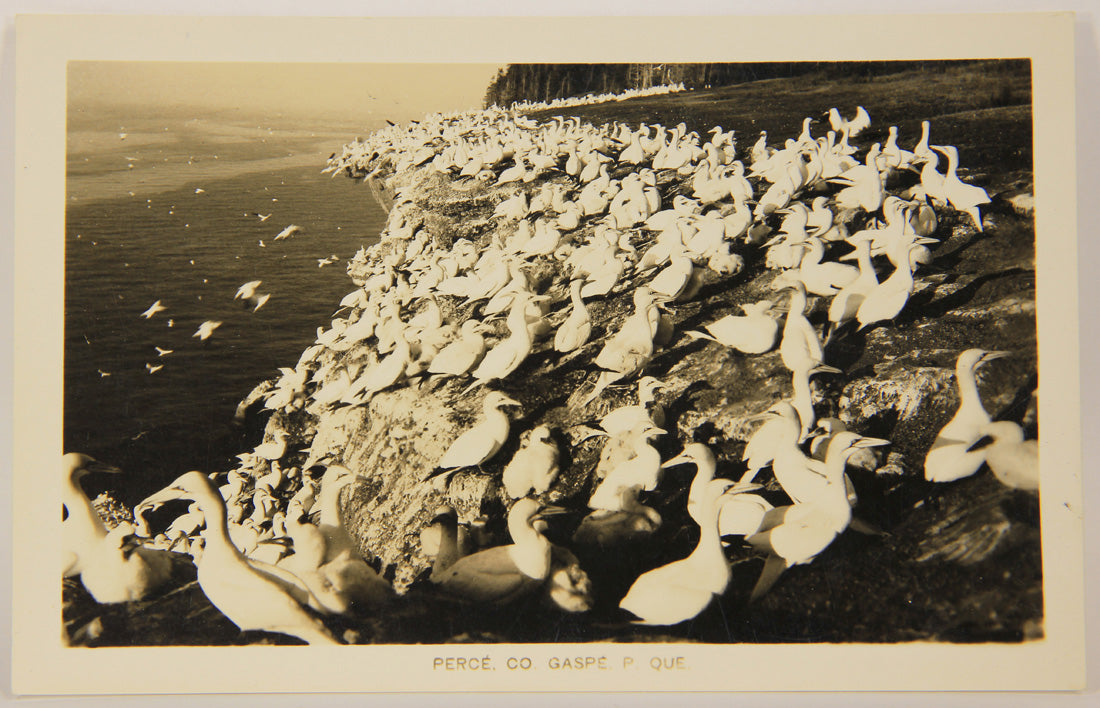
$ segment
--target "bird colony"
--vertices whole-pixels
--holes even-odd
[[[571,107],[616,101],[624,101],[632,98],[663,95],[681,92],[687,90],[683,83],[655,85],[645,88],[629,88],[619,93],[594,93],[581,96],[555,98],[549,101],[516,101],[511,104],[511,112],[524,112]]]
[[[414,595],[366,561],[379,554],[357,529],[390,526],[404,539],[406,555],[428,561],[413,588],[467,602],[510,606],[526,597],[570,613],[606,608],[624,622],[670,626],[693,619],[731,585],[730,551],[754,548],[764,565],[738,565],[757,574],[746,604],[759,600],[794,567],[811,563],[848,529],[867,532],[848,464],[875,471],[887,461],[891,443],[816,412],[837,409],[816,384],[820,377],[845,377],[830,352],[844,341],[894,327],[939,242],[953,230],[982,231],[986,191],[959,179],[960,151],[934,142],[929,121],[904,149],[895,127],[883,144],[857,145],[871,118],[861,107],[849,121],[835,109],[778,144],[763,133],[741,146],[732,131],[716,127],[701,136],[682,125],[591,125],[562,117],[542,122],[499,109],[433,116],[352,142],[330,160],[328,171],[381,181],[395,192],[386,230],[348,266],[357,285],[294,367],[264,389],[263,406],[273,413],[266,442],[241,456],[237,469],[209,474],[190,471],[134,508],[134,524],[106,531],[77,482],[96,462],[66,455],[66,574],[78,573],[97,602],[116,602],[151,594],[166,577],[164,555],[190,554],[208,600],[240,628],[284,633],[313,644],[338,642],[324,624],[326,615],[371,615]],[[905,461],[932,482],[952,482],[988,468],[1007,486],[1038,491],[1035,445],[1015,421],[992,421],[978,393],[977,372],[1010,352],[972,348],[959,354],[954,374],[958,408],[921,460]],[[742,411],[736,421],[709,421],[712,430],[739,432],[743,456],[702,441],[703,422],[683,410],[666,411],[674,368],[653,366],[662,352],[685,346],[705,348],[715,361],[779,356],[784,396],[762,410]],[[391,518],[353,519],[342,493],[403,465],[399,454],[372,468],[312,437],[323,422],[356,413],[362,426],[412,398],[428,400],[450,426],[419,433],[387,427],[386,440],[412,436],[402,474],[409,480]],[[738,303],[743,314],[708,320],[703,309],[691,329],[677,330],[677,318],[701,293],[717,294],[745,280],[748,269],[771,284],[764,297]],[[674,524],[696,539],[680,558],[654,568],[652,540]],[[532,362],[557,367],[560,389],[551,405],[528,385]],[[174,498],[191,504],[167,529],[148,529],[143,516]],[[617,563],[627,557],[641,568],[604,588],[590,559]],[[452,213],[460,231],[438,233],[423,206],[426,194]],[[238,298],[255,299],[259,282],[243,285]],[[553,404],[571,411],[571,425],[549,412]],[[462,497],[472,479],[481,497]],[[660,449],[682,451],[664,460]]]

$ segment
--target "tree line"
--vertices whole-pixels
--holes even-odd
[[[682,83],[688,89],[708,88],[774,78],[785,78],[817,73],[828,79],[846,78],[867,80],[876,76],[911,70],[942,71],[952,65],[972,63],[968,60],[950,61],[785,62],[721,63],[529,64],[512,64],[500,69],[487,88],[484,99],[485,106],[497,105],[504,107],[518,101],[549,101],[558,98],[621,92],[627,89],[644,89],[656,86]]]

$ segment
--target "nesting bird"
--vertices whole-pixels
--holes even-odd
[[[955,415],[940,431],[925,458],[924,467],[925,478],[934,482],[949,482],[972,475],[978,471],[985,460],[985,453],[981,450],[970,450],[971,446],[981,438],[985,429],[992,422],[982,403],[976,381],[976,371],[988,362],[1009,355],[1008,351],[990,351],[973,348],[962,352],[957,359],[955,370],[956,385],[960,403]]]
[[[80,480],[91,471],[120,473],[118,468],[100,463],[89,456],[77,453],[67,453],[63,458],[63,506],[68,515],[62,525],[63,553],[63,576],[79,575],[84,586],[98,603],[116,603],[143,599],[164,586],[170,578],[171,562],[166,552],[143,548],[130,525],[123,522],[109,532],[80,485]]]
[[[449,447],[437,464],[437,469],[445,471],[453,471],[464,467],[479,466],[495,455],[507,440],[510,428],[510,419],[502,409],[509,406],[520,407],[519,402],[497,391],[490,391],[483,401],[484,420],[458,437]]]
[[[543,584],[550,575],[552,550],[551,544],[534,526],[543,516],[559,512],[556,508],[544,507],[534,500],[526,497],[516,501],[508,514],[508,530],[513,543],[488,549],[460,558],[449,567],[441,570],[439,580],[432,579],[443,592],[476,602],[501,604],[513,601],[535,590]],[[450,526],[444,530],[448,537],[441,541],[441,547],[452,544]]]
[[[225,503],[204,474],[192,471],[182,475],[160,492],[147,499],[144,503],[161,503],[174,499],[187,499],[197,504],[202,511],[206,522],[205,541],[201,558],[197,563],[199,586],[214,607],[242,630],[258,630],[288,634],[311,644],[338,644],[321,622],[308,613],[297,598],[291,595],[287,587],[251,565],[229,538]],[[301,594],[301,600],[305,600],[308,594]]]

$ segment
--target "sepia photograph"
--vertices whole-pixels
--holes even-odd
[[[741,60],[574,61],[566,50],[559,61],[259,61],[71,58],[64,63],[63,234],[59,450],[40,455],[39,479],[61,458],[59,652],[86,657],[122,648],[371,645],[429,648],[418,675],[540,671],[543,678],[645,671],[666,681],[702,666],[681,647],[988,647],[990,654],[1051,647],[1050,506],[1080,514],[1079,500],[1064,491],[1080,474],[1067,468],[1049,499],[1050,468],[1040,469],[1040,422],[1064,418],[1061,382],[1040,398],[1040,360],[1055,362],[1044,306],[1056,288],[1038,266],[1053,242],[1037,230],[1037,152],[1038,58],[1024,51],[968,57]]]

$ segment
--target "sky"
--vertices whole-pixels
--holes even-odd
[[[116,108],[156,110],[192,109],[198,113],[215,112],[271,120],[280,116],[298,118],[321,117],[331,122],[349,119],[367,127],[386,119],[401,122],[419,118],[427,113],[480,108],[484,92],[499,66],[484,64],[417,64],[293,63],[99,62],[73,61],[68,66],[68,99],[71,105],[91,109]]]

